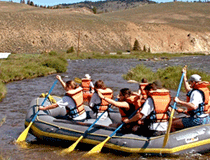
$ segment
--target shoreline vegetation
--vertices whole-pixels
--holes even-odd
[[[106,52],[102,53],[94,53],[96,52],[88,53],[67,53],[63,52],[59,53],[52,51],[48,53],[32,54],[12,54],[6,59],[0,59],[0,102],[6,95],[7,91],[6,87],[6,83],[17,81],[25,79],[29,79],[37,77],[43,77],[52,74],[59,73],[63,73],[67,71],[68,59],[72,60],[81,59],[137,59],[145,61],[151,60],[156,61],[163,60],[167,60],[174,57],[192,56],[199,55],[203,55],[205,54],[195,53],[194,54],[186,53],[171,54],[165,53],[155,54],[144,52],[133,52],[129,54],[123,54],[123,52],[116,52],[116,54],[111,54]],[[158,70],[157,74],[153,72],[149,69],[144,66],[138,66],[132,69],[125,75],[122,77],[128,80],[132,79],[140,82],[141,77],[145,77],[150,81],[154,79],[160,79],[165,85],[164,87],[168,88],[175,89],[170,87],[177,86],[175,81],[180,82],[177,80],[179,73],[181,77],[180,69],[181,71],[180,66],[176,67],[169,68]],[[198,71],[192,71],[194,73],[198,73],[203,77],[207,77],[210,82],[210,75],[207,75]],[[167,75],[170,73],[174,73],[174,75]],[[188,71],[190,75],[191,71]]]

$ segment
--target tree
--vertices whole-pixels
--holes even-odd
[[[94,6],[92,10],[95,15],[97,12],[97,8]]]
[[[134,43],[133,50],[136,51],[140,51],[141,50],[138,40],[136,39]]]

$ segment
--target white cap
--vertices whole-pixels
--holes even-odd
[[[85,74],[85,76],[87,79],[91,79],[91,76],[89,74]]]
[[[193,76],[192,74],[188,80],[188,82],[191,81],[200,82],[201,80],[201,76],[200,76],[197,74],[193,74]]]

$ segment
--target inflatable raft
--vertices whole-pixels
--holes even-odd
[[[163,149],[162,147],[164,139],[164,135],[155,137],[144,137],[139,135],[131,134],[124,134],[119,131],[103,146],[106,148],[129,153],[152,154],[164,154],[175,155],[189,153],[199,153],[208,152],[210,149],[210,126],[208,123],[207,125],[203,125],[185,129],[180,131],[174,132],[170,134],[169,139],[167,144]],[[74,141],[81,137],[91,124],[95,121],[93,112],[90,109],[86,108],[87,110],[88,119],[83,122],[74,122],[60,117],[65,115],[65,109],[64,111],[58,108],[47,111],[40,111],[36,119],[30,129],[30,133],[39,139],[51,141],[55,142],[55,139],[67,141],[70,146]],[[119,123],[121,118],[119,112],[109,112],[109,118],[106,120],[99,120],[88,133],[84,137],[80,142],[81,143],[96,145],[105,140],[108,136],[114,132],[115,128],[107,127],[112,123]],[[44,98],[39,97],[32,100],[28,109],[26,117],[25,126],[29,124],[34,116],[38,110],[37,106],[43,102]],[[50,104],[50,101],[47,100],[44,105],[45,106]],[[56,101],[61,97],[53,96]]]

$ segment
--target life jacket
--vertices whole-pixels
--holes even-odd
[[[104,97],[111,99],[113,98],[113,91],[109,88],[105,88],[107,89],[98,89]],[[102,101],[98,109],[98,112],[103,112],[108,109],[108,107],[109,103],[103,99],[102,100]]]
[[[154,109],[148,117],[150,121],[154,123],[155,122],[163,122],[168,121],[169,117],[168,111],[168,107],[170,106],[171,99],[169,90],[163,89],[156,89],[158,90],[153,90],[149,92],[148,96],[152,98],[154,106]]]
[[[144,90],[145,88],[149,83],[141,83],[139,84],[139,88],[141,91],[142,98],[141,101],[141,105],[145,102],[148,96],[147,95],[146,91]]]
[[[187,93],[187,102],[191,101],[190,100],[190,97],[193,91],[197,90],[198,91],[202,94],[203,100],[204,101],[200,104],[199,105],[197,109],[188,109],[188,113],[192,116],[196,115],[198,116],[205,113],[209,113],[210,107],[210,100],[209,96],[210,96],[209,90],[207,86],[210,85],[210,83],[206,81],[200,81],[202,82],[198,82],[194,85],[192,90]]]
[[[69,109],[69,115],[73,118],[74,118],[84,113],[85,111],[83,103],[83,89],[80,87],[79,87],[74,90],[69,90],[68,93],[67,91],[65,95],[68,96],[73,99],[76,105],[76,107],[71,109]]]
[[[136,95],[132,95],[126,99],[126,101],[129,105],[130,109],[128,110],[127,110],[124,108],[119,108],[119,111],[121,115],[121,120],[123,121],[124,119],[129,118],[130,115],[137,110],[140,106],[141,108],[141,103],[139,98],[140,97]]]
[[[81,85],[83,89],[84,92],[89,91],[90,91],[90,85],[91,79],[83,78],[82,80],[82,84]]]

